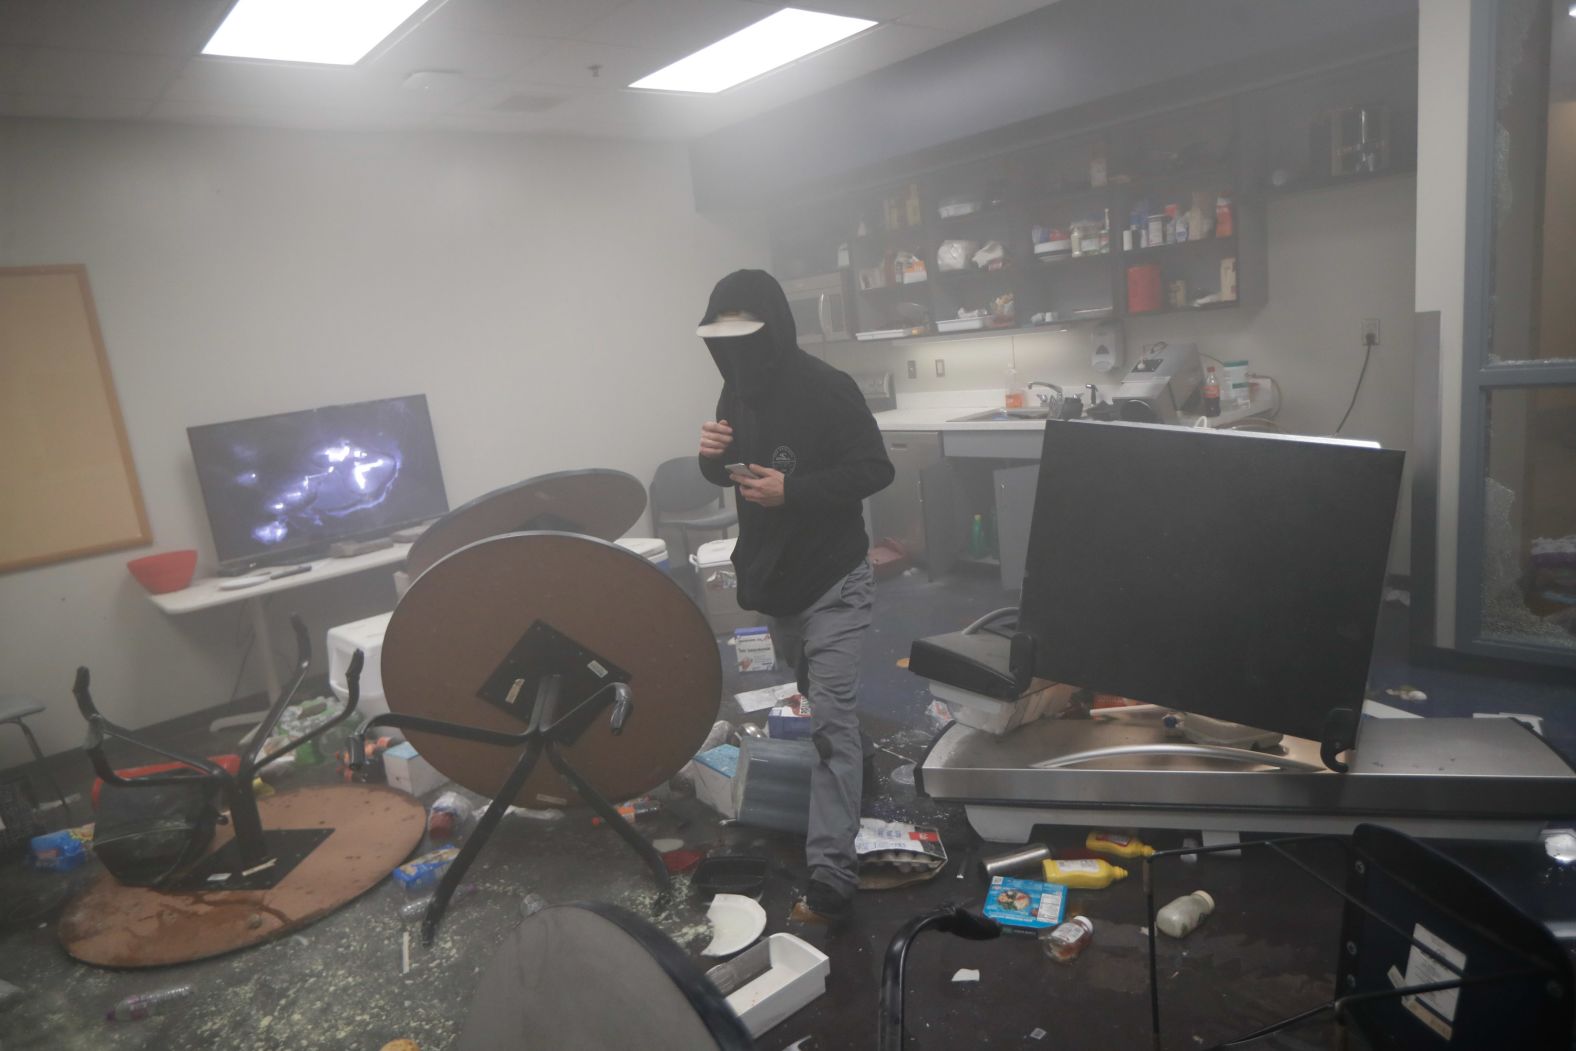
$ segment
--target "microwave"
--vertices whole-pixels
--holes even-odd
[[[831,273],[787,281],[782,284],[792,312],[800,345],[821,345],[853,339],[846,279],[842,273]]]

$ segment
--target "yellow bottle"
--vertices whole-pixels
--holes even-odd
[[[1154,848],[1141,842],[1135,835],[1100,831],[1092,831],[1087,835],[1085,847],[1089,850],[1126,858],[1148,857],[1154,854]]]
[[[1127,877],[1127,871],[1102,859],[1080,859],[1068,860],[1046,859],[1042,862],[1044,881],[1073,888],[1088,889],[1100,889]]]

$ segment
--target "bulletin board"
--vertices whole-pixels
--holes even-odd
[[[0,470],[0,573],[151,543],[150,531],[84,265],[0,268]]]

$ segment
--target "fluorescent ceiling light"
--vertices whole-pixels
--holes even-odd
[[[201,53],[207,55],[337,65],[354,65],[416,11],[427,0],[238,0]]]
[[[877,25],[875,21],[790,8],[785,8],[630,85],[635,89],[716,94]]]

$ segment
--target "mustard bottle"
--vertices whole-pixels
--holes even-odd
[[[1154,848],[1143,843],[1135,835],[1100,831],[1091,831],[1087,836],[1085,846],[1089,850],[1126,858],[1148,857],[1154,854]]]
[[[1049,858],[1042,862],[1044,882],[1080,889],[1099,889],[1107,887],[1112,883],[1127,877],[1128,871],[1101,859],[1086,859],[1060,860]]]

